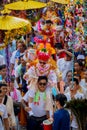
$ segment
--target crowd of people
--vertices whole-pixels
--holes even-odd
[[[24,36],[17,37],[17,39],[13,39],[9,49],[10,55],[10,82],[8,82],[6,63],[4,50],[0,52],[3,55],[0,55],[0,130],[4,130],[4,128],[7,130],[11,129],[12,130],[20,130],[18,125],[25,126],[27,130],[43,130],[43,121],[47,119],[53,122],[53,130],[79,130],[79,126],[76,119],[75,115],[69,110],[65,110],[64,106],[66,102],[75,99],[87,99],[87,42],[87,38],[84,34],[84,23],[87,22],[84,11],[83,5],[79,1],[75,4],[72,0],[68,5],[64,7],[54,3],[50,3],[46,8],[40,10],[36,10],[35,12],[31,11],[32,15],[31,16],[39,13],[38,21],[31,20],[32,26],[32,31]],[[22,11],[18,14],[14,10],[11,14],[18,15],[23,18],[28,19],[29,16],[26,11]]]

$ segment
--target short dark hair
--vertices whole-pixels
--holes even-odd
[[[0,70],[4,69],[5,67],[6,69],[6,65],[4,64],[2,65],[0,65]]]
[[[59,101],[60,105],[63,107],[65,104],[67,100],[67,97],[63,94],[60,94],[56,95],[56,101]]]
[[[77,78],[73,78],[73,80],[78,86],[79,84],[79,82]],[[71,81],[72,81],[72,80],[71,79]]]
[[[46,20],[46,24],[52,24],[54,23],[50,20]]]
[[[77,64],[81,67],[83,67],[83,65],[82,61],[78,60],[76,60],[75,63],[79,63]]]
[[[62,43],[55,43],[55,46],[54,47],[58,49],[63,49]]]
[[[38,78],[38,82],[42,80],[46,80],[47,83],[48,81],[48,80],[47,76],[39,76]]]
[[[0,82],[0,89],[2,86],[7,87],[7,84],[5,83]]]
[[[14,82],[15,78],[15,76],[11,76],[10,79],[11,82]]]

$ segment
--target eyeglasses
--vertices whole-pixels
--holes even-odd
[[[46,86],[47,83],[39,83],[40,86]]]
[[[44,64],[45,65],[47,63],[40,61],[39,62],[40,64]]]

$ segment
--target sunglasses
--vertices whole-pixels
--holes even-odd
[[[46,86],[47,83],[39,83],[40,86]]]
[[[45,65],[47,63],[40,61],[39,62],[40,64],[44,64]]]

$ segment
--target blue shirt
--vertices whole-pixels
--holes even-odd
[[[53,126],[53,130],[70,130],[70,117],[68,111],[64,109],[61,109],[57,110],[54,114],[54,119]]]

